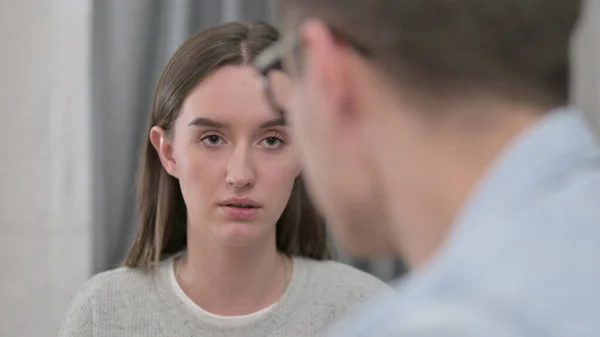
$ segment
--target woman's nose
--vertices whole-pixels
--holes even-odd
[[[243,147],[237,147],[232,154],[229,163],[226,179],[227,182],[230,186],[238,188],[254,185],[256,176],[254,166],[250,157],[249,151]]]

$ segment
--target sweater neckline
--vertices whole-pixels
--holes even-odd
[[[307,269],[306,262],[303,258],[297,257],[293,257],[293,269],[291,279],[281,299],[263,316],[246,324],[228,326],[215,324],[216,323],[193,314],[172,291],[169,280],[164,273],[156,273],[155,282],[160,298],[165,305],[170,316],[166,318],[177,323],[191,334],[195,334],[200,333],[210,335],[241,335],[239,336],[256,335],[265,336],[275,331],[284,323],[288,320],[290,315],[296,310],[301,303],[302,294],[307,282]],[[168,261],[163,261],[163,263],[168,263]]]
[[[267,307],[245,315],[225,316],[214,314],[204,309],[197,304],[190,298],[185,293],[179,284],[176,278],[176,273],[175,269],[176,265],[176,261],[182,254],[168,258],[161,266],[159,272],[166,273],[166,277],[168,277],[171,288],[180,301],[184,303],[188,309],[192,311],[196,315],[209,319],[216,324],[229,325],[242,325],[257,319],[266,314],[274,307],[276,303],[271,304]]]

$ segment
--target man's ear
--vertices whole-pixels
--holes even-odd
[[[308,20],[301,28],[300,33],[303,39],[304,53],[304,78],[312,93],[313,99],[324,108],[325,119],[347,119],[353,113],[352,109],[348,109],[352,99],[351,95],[352,78],[350,57],[351,53],[346,45],[339,43],[326,24],[318,20]]]
[[[157,126],[151,127],[149,138],[158,155],[162,165],[169,175],[178,178],[176,162],[173,155],[173,149],[171,140],[164,129]]]
[[[296,165],[296,166],[294,174],[295,178],[297,178],[301,176],[302,170],[302,166],[300,162],[299,161]]]

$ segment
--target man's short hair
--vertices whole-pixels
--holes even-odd
[[[557,105],[565,103],[568,97],[570,39],[579,17],[581,0],[280,0],[280,13],[286,27],[295,26],[308,18],[318,18],[334,29],[354,38],[359,43],[371,52],[374,63],[398,84],[435,97],[463,95],[473,92],[490,94],[534,104]]]

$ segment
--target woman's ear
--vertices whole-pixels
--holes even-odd
[[[149,136],[150,140],[158,155],[162,165],[169,175],[178,178],[176,161],[173,155],[173,149],[171,140],[164,129],[157,126],[151,128]]]

